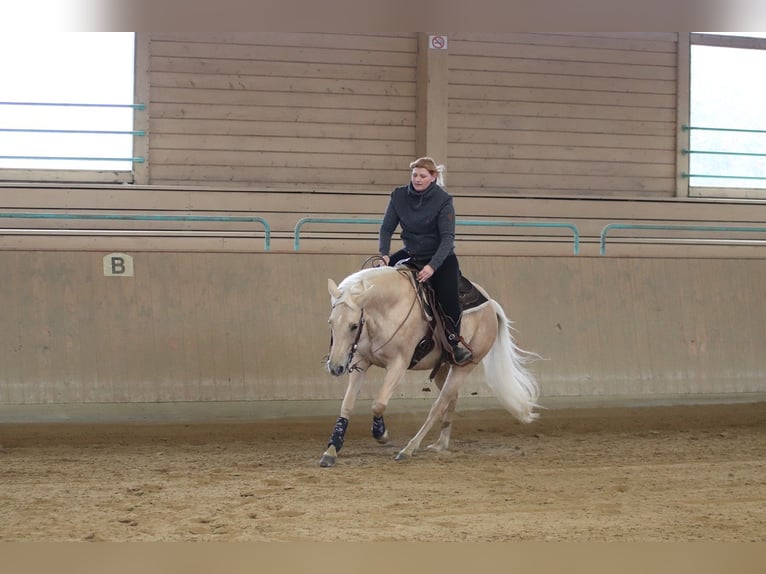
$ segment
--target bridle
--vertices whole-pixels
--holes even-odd
[[[346,363],[349,372],[356,370],[363,370],[356,365],[351,365],[351,362],[358,348],[358,344],[365,324],[364,312],[364,308],[361,308],[360,317],[357,327],[355,337],[347,358]]]
[[[365,323],[364,308],[361,308],[360,317],[357,324],[356,333],[345,363],[349,371],[360,370],[362,369],[356,365],[350,366],[354,356],[358,348],[358,346]],[[330,351],[332,348],[334,340],[331,331],[330,342]],[[328,358],[329,356],[329,350],[328,352]]]
[[[364,309],[362,306],[354,340],[352,344],[346,360],[346,364],[349,372],[363,370],[357,365],[350,365],[358,348],[359,343],[365,323]],[[391,342],[409,318],[419,298],[416,291],[411,305],[405,317],[389,338],[372,352],[374,354]],[[333,342],[333,337],[331,332],[330,343],[330,349],[332,349]]]

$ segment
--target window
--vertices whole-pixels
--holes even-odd
[[[747,33],[747,37],[727,33],[727,35],[707,34],[691,34],[690,97],[689,154],[689,182],[691,195],[766,197],[766,108],[763,104],[763,94],[766,87],[766,77],[763,73],[766,64],[766,33]]]
[[[26,32],[17,34],[8,33],[0,36],[0,48],[4,54],[15,54],[1,59],[0,65],[3,81],[0,87],[0,180],[48,180],[131,181],[134,164],[141,159],[133,158],[134,118],[142,106],[134,103],[134,61],[135,41],[133,33]]]

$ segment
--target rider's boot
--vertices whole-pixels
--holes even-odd
[[[459,366],[466,364],[472,360],[473,356],[472,352],[463,345],[461,339],[456,333],[449,333],[448,339],[452,348],[452,352],[455,363]]]

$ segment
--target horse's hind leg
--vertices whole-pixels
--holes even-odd
[[[457,396],[450,401],[442,417],[441,430],[437,441],[432,444],[427,446],[426,449],[437,452],[448,450],[450,437],[452,421],[452,417],[457,403]],[[450,366],[445,363],[435,375],[434,382],[439,390],[441,391],[444,385],[445,380],[449,372]]]
[[[441,430],[437,441],[427,446],[426,450],[437,452],[448,451],[451,432],[452,422],[452,417],[457,401],[457,397],[456,397],[450,401],[446,409],[442,415]]]
[[[396,455],[395,460],[399,461],[407,459],[411,456],[419,449],[423,439],[428,433],[439,418],[444,417],[457,400],[459,388],[467,373],[460,369],[452,368],[436,400],[430,410],[427,419],[417,433],[401,451]]]

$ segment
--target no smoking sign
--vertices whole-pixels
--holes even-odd
[[[447,50],[447,44],[448,44],[446,36],[438,35],[430,35],[429,38],[429,45],[431,49],[443,50]]]

